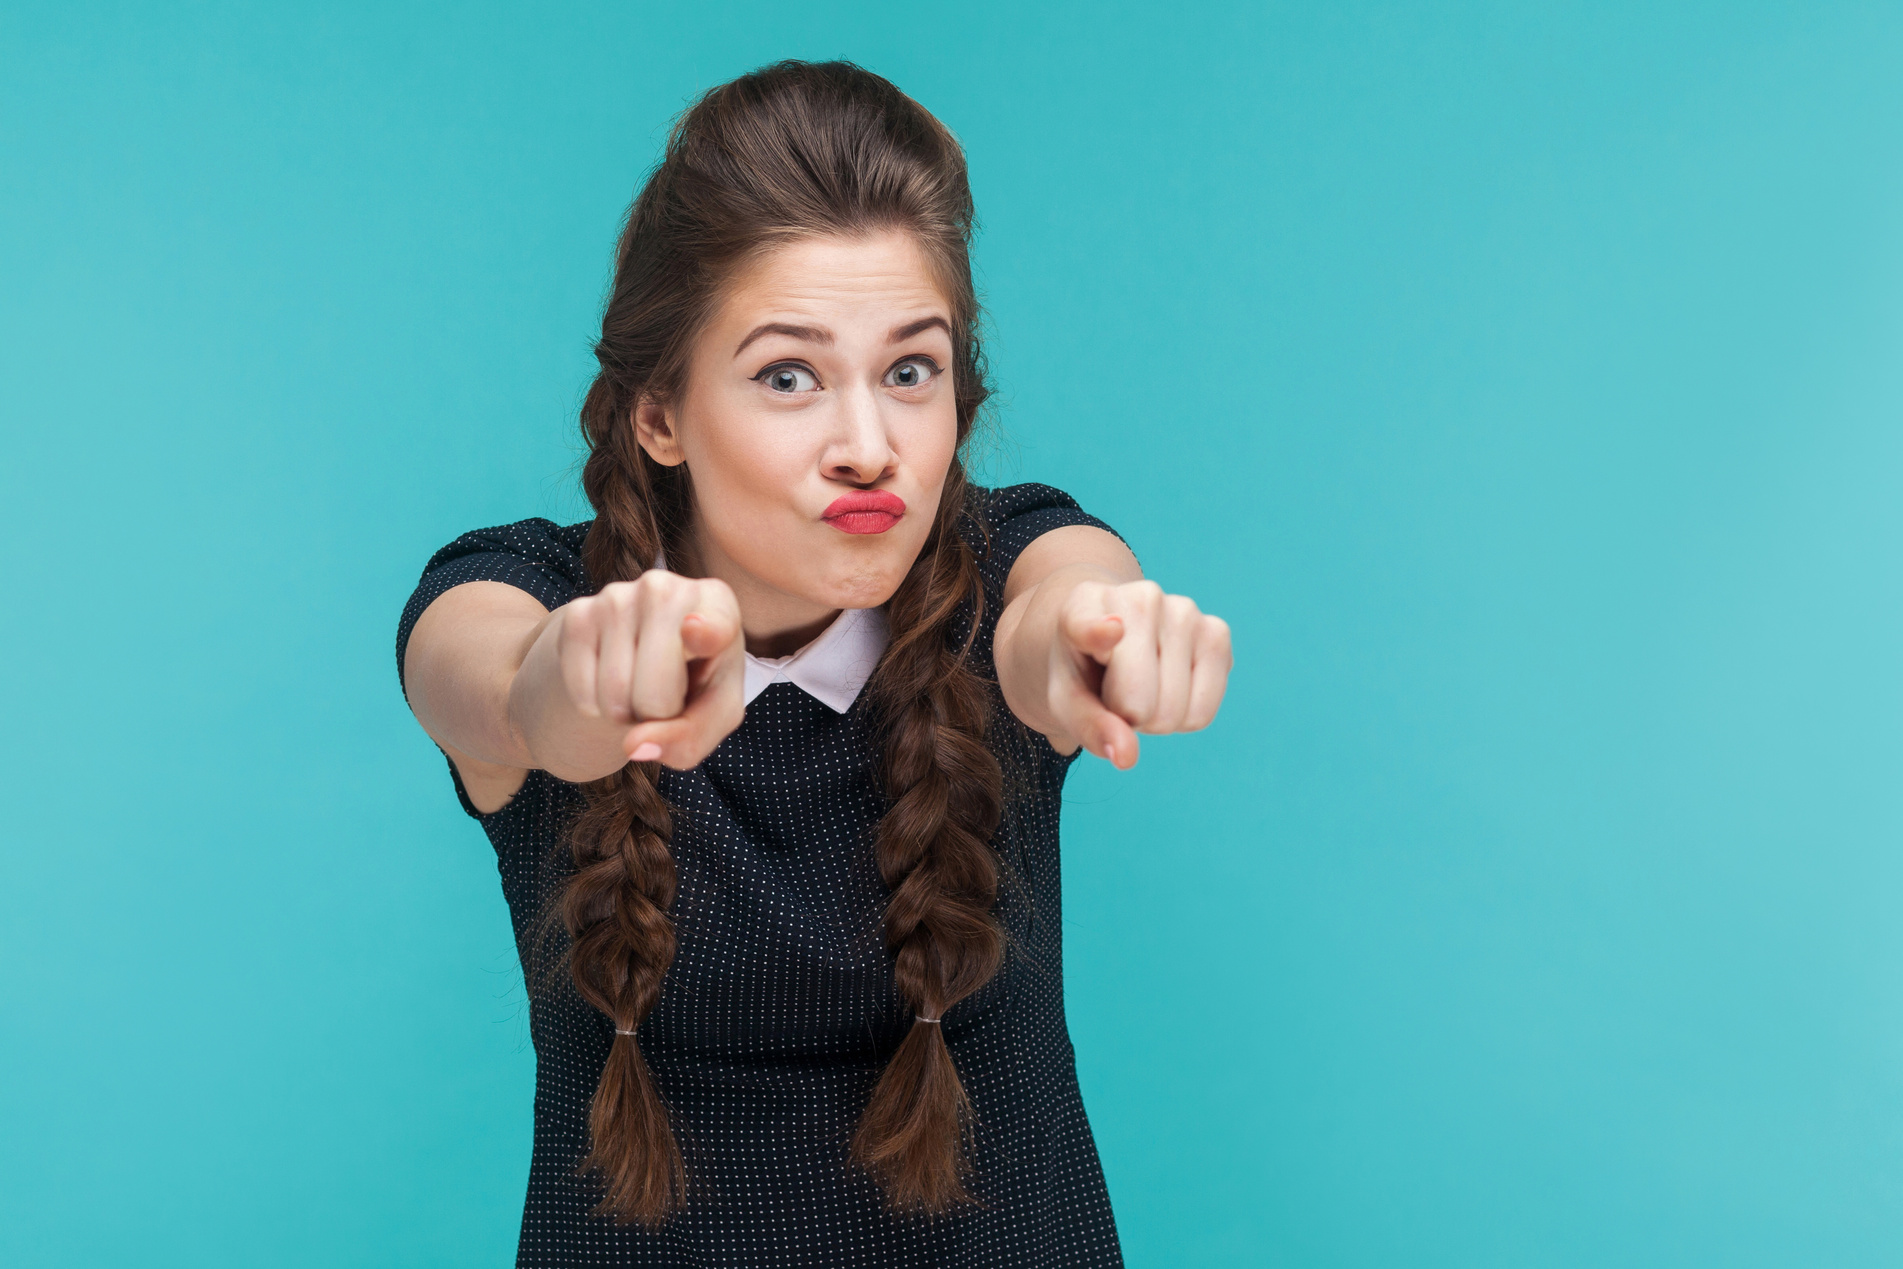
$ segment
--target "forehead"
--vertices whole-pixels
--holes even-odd
[[[949,317],[949,307],[927,255],[912,235],[899,231],[887,231],[861,236],[826,235],[799,239],[771,250],[737,274],[729,283],[714,324],[725,328],[783,317],[815,318],[847,326],[858,321],[887,324],[894,315],[917,316],[935,312]]]

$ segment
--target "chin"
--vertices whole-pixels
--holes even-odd
[[[828,607],[851,609],[880,607],[896,593],[908,570],[900,567],[868,568],[862,563],[842,576],[836,576],[822,585],[823,601]]]
[[[827,606],[845,609],[860,609],[880,607],[893,597],[904,577],[900,575],[883,584],[875,585],[856,584],[832,588],[825,601]]]

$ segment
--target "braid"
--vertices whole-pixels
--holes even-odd
[[[919,1019],[936,1019],[995,975],[1002,956],[1002,936],[990,912],[998,890],[997,861],[990,844],[1001,814],[1003,773],[984,741],[990,706],[984,684],[966,664],[967,647],[953,650],[948,634],[962,602],[969,602],[975,632],[984,600],[974,554],[957,530],[967,486],[956,463],[948,476],[934,535],[891,602],[893,638],[872,686],[887,730],[882,773],[889,804],[878,831],[877,862],[891,893],[884,924],[899,989]],[[853,1157],[880,1182],[895,1210],[939,1213],[970,1199],[963,1182],[970,1169],[970,1105],[939,1024],[916,1020],[872,1093],[853,1142]]]
[[[614,775],[584,786],[585,805],[568,838],[576,870],[560,897],[560,912],[572,939],[571,973],[580,996],[614,1021],[616,1032],[589,1116],[592,1147],[583,1167],[599,1171],[606,1185],[604,1212],[657,1225],[684,1201],[684,1167],[666,1112],[633,1033],[655,1004],[676,950],[676,933],[668,912],[677,891],[676,868],[668,844],[672,816],[655,783],[656,764],[631,764]]]
[[[570,975],[581,998],[612,1020],[616,1033],[591,1107],[591,1148],[582,1166],[597,1173],[605,1186],[600,1213],[656,1226],[681,1207],[685,1198],[685,1170],[666,1110],[633,1033],[655,1005],[678,944],[669,911],[677,890],[677,871],[669,846],[673,814],[657,788],[658,763],[629,764],[610,776],[580,787],[585,803],[566,837],[575,870],[554,905],[570,938]],[[584,565],[597,589],[608,581],[634,577],[651,564],[663,541],[657,511],[675,504],[679,490],[655,488],[676,482],[653,480],[634,453],[631,427],[613,425],[623,411],[606,375],[592,386],[581,413],[592,452],[584,467],[583,485],[598,514],[583,547]]]

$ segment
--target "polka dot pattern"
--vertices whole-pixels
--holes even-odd
[[[676,811],[678,955],[639,1040],[674,1121],[690,1176],[687,1208],[660,1230],[618,1225],[591,1214],[598,1196],[577,1168],[587,1150],[589,1106],[612,1039],[612,1023],[579,999],[559,970],[533,999],[530,1024],[538,1061],[533,1155],[518,1252],[518,1266],[1112,1266],[1122,1264],[1102,1172],[1080,1098],[1063,1010],[1058,795],[1069,761],[1012,720],[999,700],[992,742],[1007,770],[1007,809],[995,845],[1005,866],[997,915],[1008,933],[1005,965],[988,985],[947,1012],[943,1031],[976,1111],[975,1208],[930,1220],[889,1216],[874,1185],[848,1162],[848,1142],[871,1089],[909,1024],[880,928],[887,891],[877,872],[872,840],[885,802],[876,777],[878,755],[864,696],[843,716],[783,681],[754,699],[740,728],[694,771],[663,773],[661,789]],[[465,535],[433,558],[399,628],[398,661],[414,621],[437,595],[468,580],[497,580],[522,587],[552,609],[589,589],[578,555],[588,526],[533,520]],[[545,907],[568,873],[562,831],[581,801],[577,788],[535,771],[507,807],[484,816],[457,793],[492,841],[524,964],[531,965]],[[980,673],[990,677],[990,637],[1010,564],[1035,536],[1065,524],[1099,524],[1056,489],[1023,484],[984,496],[986,609],[974,648]]]

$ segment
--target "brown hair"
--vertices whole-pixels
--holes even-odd
[[[693,509],[689,472],[656,464],[636,442],[630,418],[639,399],[678,399],[692,347],[729,277],[764,251],[808,235],[903,229],[923,246],[951,308],[959,454],[987,395],[969,258],[973,211],[962,150],[947,128],[888,81],[851,64],[783,61],[711,90],[683,114],[626,219],[596,354],[601,367],[580,413],[590,451],[582,481],[597,514],[583,551],[592,584],[635,578],[663,548],[676,551]],[[890,892],[884,928],[899,990],[917,1017],[938,1018],[995,974],[1003,947],[993,914],[999,867],[990,843],[1000,817],[1003,777],[985,739],[992,695],[965,661],[984,599],[974,553],[958,529],[971,493],[960,459],[953,459],[929,538],[889,604],[890,643],[868,688],[883,746],[881,776],[889,804],[877,829],[877,863]],[[654,1006],[677,946],[669,909],[676,891],[669,808],[657,790],[655,764],[633,764],[584,788],[584,806],[567,836],[575,870],[555,902],[571,940],[570,974],[577,990],[617,1028],[591,1111],[592,1148],[583,1164],[604,1182],[603,1214],[656,1225],[685,1203],[685,1171],[665,1107],[632,1033]],[[852,1158],[877,1180],[893,1210],[939,1214],[969,1199],[970,1105],[938,1024],[915,1021],[872,1092],[852,1144]],[[961,610],[972,620],[961,647],[953,632]]]

